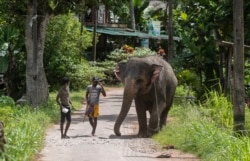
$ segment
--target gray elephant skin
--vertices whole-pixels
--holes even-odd
[[[149,137],[158,132],[166,123],[167,116],[169,111],[172,104],[178,82],[172,68],[169,63],[165,61],[162,57],[158,56],[147,56],[145,57],[134,57],[130,58],[127,62],[118,63],[114,72],[117,77],[124,85],[123,100],[121,109],[114,126],[114,131],[117,136],[121,136],[120,127],[127,115],[133,101],[134,99],[139,126],[138,137]],[[147,120],[147,111],[149,111],[149,120]]]

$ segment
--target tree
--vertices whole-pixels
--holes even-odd
[[[219,2],[214,0],[204,1],[206,0],[198,1],[199,0],[193,1],[178,0],[174,9],[173,14],[176,18],[174,18],[175,33],[180,36],[182,40],[178,44],[175,59],[176,62],[181,65],[181,68],[188,69],[196,72],[199,77],[199,85],[193,88],[197,93],[198,99],[202,99],[206,90],[220,90],[222,80],[219,80],[220,73],[219,66],[220,54],[227,52],[218,48],[217,41],[222,40],[228,40],[232,39],[232,11],[231,9],[232,5],[226,0],[220,0],[220,4]]]
[[[11,6],[17,5],[12,1],[7,1],[1,0],[3,1],[0,1],[0,36],[0,46],[2,46],[2,44],[6,44],[7,48],[6,52],[6,56],[8,60],[8,66],[7,70],[4,74],[4,80],[6,85],[6,89],[7,95],[11,97],[15,100],[19,99],[25,91],[25,80],[24,82],[25,74],[24,76],[26,62],[25,61],[26,54],[24,40],[24,20],[25,14],[21,12],[15,8],[11,8]],[[13,11],[20,13],[18,14],[14,13]]]
[[[1,3],[2,8],[2,12],[6,14],[8,18],[19,19],[26,20],[20,23],[25,24],[25,44],[27,53],[26,72],[26,93],[28,101],[31,105],[36,106],[47,102],[48,98],[48,85],[44,69],[43,59],[44,55],[44,47],[46,28],[47,24],[49,20],[52,16],[60,14],[67,13],[71,10],[77,11],[81,6],[80,0],[73,0],[69,1],[65,0],[58,2],[51,0],[23,0],[19,1],[13,0],[2,0]]]
[[[131,27],[131,29],[135,31],[136,29],[136,27],[135,22],[136,24],[135,20],[134,5],[134,0],[129,0],[130,15]]]
[[[245,100],[244,79],[244,28],[243,7],[243,0],[233,0],[233,12],[234,32],[234,62],[233,75],[234,73],[233,82],[233,97],[234,125],[234,129],[235,133],[244,134],[245,127],[244,129],[245,119]]]
[[[173,46],[174,42],[173,41],[173,19],[172,21],[173,17],[172,11],[173,5],[173,0],[168,0],[168,10],[166,10],[166,12],[168,11],[168,14],[165,15],[168,15],[168,23],[165,24],[168,24],[168,32],[167,32],[169,37],[168,40],[168,60],[170,60],[173,56],[173,51],[174,53]]]
[[[54,89],[54,87],[58,87],[59,81],[62,77],[70,75],[70,79],[74,82],[71,87],[75,87],[76,81],[80,79],[79,72],[75,71],[74,66],[84,62],[82,60],[84,50],[92,45],[92,33],[86,31],[83,27],[82,29],[80,23],[73,13],[68,14],[55,16],[51,18],[47,26],[46,39],[45,43],[44,64],[47,79],[50,85],[50,89]],[[76,73],[73,77],[71,73]]]

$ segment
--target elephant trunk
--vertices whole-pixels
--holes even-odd
[[[122,106],[119,114],[116,120],[114,127],[114,131],[117,136],[121,136],[120,129],[120,127],[122,123],[127,115],[130,108],[133,100],[134,98],[134,93],[135,89],[133,89],[133,86],[127,85],[125,85],[125,89],[124,90]]]

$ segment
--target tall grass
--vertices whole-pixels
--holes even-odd
[[[36,109],[36,110],[27,106],[18,109],[14,107],[13,112],[12,118],[8,120],[9,121],[5,123],[5,134],[7,141],[5,152],[3,157],[2,160],[15,161],[19,161],[28,160],[35,154],[39,151],[43,143],[44,134],[47,127],[52,120],[51,119],[45,112],[49,110],[48,109],[42,108]],[[55,110],[51,109],[50,108],[50,113],[56,112]]]
[[[210,92],[208,95],[208,100],[205,104],[193,106],[194,105],[174,105],[169,116],[173,118],[161,132],[153,137],[156,141],[163,145],[171,144],[181,150],[195,154],[202,160],[209,161],[250,161],[250,140],[249,136],[236,137],[233,133],[233,121],[232,106],[223,95],[219,94],[215,92]],[[246,123],[250,123],[249,111],[247,108],[246,113]],[[249,130],[249,125],[250,124],[246,125],[246,129]]]

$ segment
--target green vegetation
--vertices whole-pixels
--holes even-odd
[[[197,98],[189,100],[176,99],[171,114],[172,119],[163,131],[153,138],[163,145],[172,144],[180,149],[194,153],[204,160],[232,160],[249,161],[249,137],[238,137],[233,134],[233,119],[232,106],[228,99],[218,92],[227,85],[222,84],[229,80],[223,75],[228,74],[222,65],[228,61],[229,48],[217,45],[222,40],[233,42],[233,10],[232,3],[227,0],[188,1],[184,0],[177,0],[174,5],[173,13],[174,35],[181,37],[181,42],[174,41],[174,56],[170,63],[174,68],[180,84],[177,90],[177,96],[191,96]],[[5,123],[7,139],[6,154],[9,160],[30,160],[42,147],[45,129],[52,123],[58,121],[58,108],[55,103],[55,95],[60,83],[60,79],[64,76],[70,77],[72,83],[70,88],[76,90],[71,95],[75,109],[79,109],[84,95],[83,90],[95,74],[106,83],[117,83],[114,79],[113,70],[117,62],[124,61],[132,56],[154,55],[155,53],[149,49],[135,47],[133,43],[108,53],[105,61],[93,63],[87,61],[84,57],[86,49],[92,46],[92,34],[86,31],[75,16],[87,8],[76,1],[69,1],[63,0],[55,4],[51,1],[39,1],[39,15],[54,15],[48,22],[48,26],[39,29],[46,29],[45,43],[38,44],[39,49],[44,47],[44,52],[37,58],[43,58],[37,69],[44,69],[50,92],[50,99],[46,105],[33,108],[28,106],[16,107],[14,101],[9,97],[4,96],[0,97],[0,119]],[[8,68],[5,76],[9,81],[8,85],[9,95],[15,100],[21,97],[26,90],[32,83],[26,83],[34,74],[26,74],[26,65],[33,64],[28,61],[33,52],[27,50],[25,32],[25,22],[29,22],[27,8],[33,5],[27,1],[22,1],[17,5],[15,1],[0,0],[0,56],[4,58],[8,57]],[[143,18],[143,10],[149,2],[145,0],[134,0],[134,6],[137,30],[148,32],[148,21],[153,20],[162,21],[162,26],[167,26],[167,21],[166,13],[162,10],[150,14],[148,19]],[[113,0],[102,1],[119,19],[120,23],[130,24],[129,3],[121,0],[114,1]],[[249,13],[250,3],[246,2],[244,6],[245,17],[244,28],[245,44],[250,44],[250,31],[248,26],[250,19]],[[246,56],[245,71],[246,94],[249,100],[250,94],[250,76],[249,63]],[[249,110],[246,110],[246,129],[250,129],[250,117]],[[161,40],[161,46],[167,49],[167,40]],[[0,89],[0,95],[4,95],[8,88]],[[86,4],[97,4],[97,0],[91,1]],[[200,100],[204,100],[203,104],[198,104]],[[42,20],[42,16],[35,20]],[[37,36],[43,35],[41,31]],[[158,45],[156,40],[153,45]],[[245,54],[250,53],[246,49]]]
[[[74,83],[72,88],[77,89],[86,87],[84,83],[90,81],[93,74],[90,73],[102,73],[97,69],[91,68],[90,64],[86,60],[82,58],[84,50],[93,45],[91,44],[92,38],[92,33],[88,32],[83,28],[81,33],[81,25],[77,18],[76,18],[74,14],[70,13],[66,15],[56,16],[51,18],[48,24],[48,28],[46,34],[45,51],[44,64],[47,78],[51,88],[55,90],[60,83],[61,77],[68,76]]]
[[[203,105],[198,105],[176,102],[175,103],[170,113],[170,117],[172,118],[168,123],[166,127],[159,133],[154,136],[153,139],[160,143],[162,146],[169,145],[173,145],[177,148],[181,150],[195,154],[203,160],[212,161],[222,161],[226,160],[230,161],[234,161],[238,160],[243,161],[249,161],[250,159],[249,153],[250,141],[250,137],[248,136],[242,137],[234,135],[232,131],[233,127],[233,119],[232,106],[230,102],[222,95],[212,91],[207,96],[207,100]],[[246,108],[246,129],[250,129],[250,111]]]

